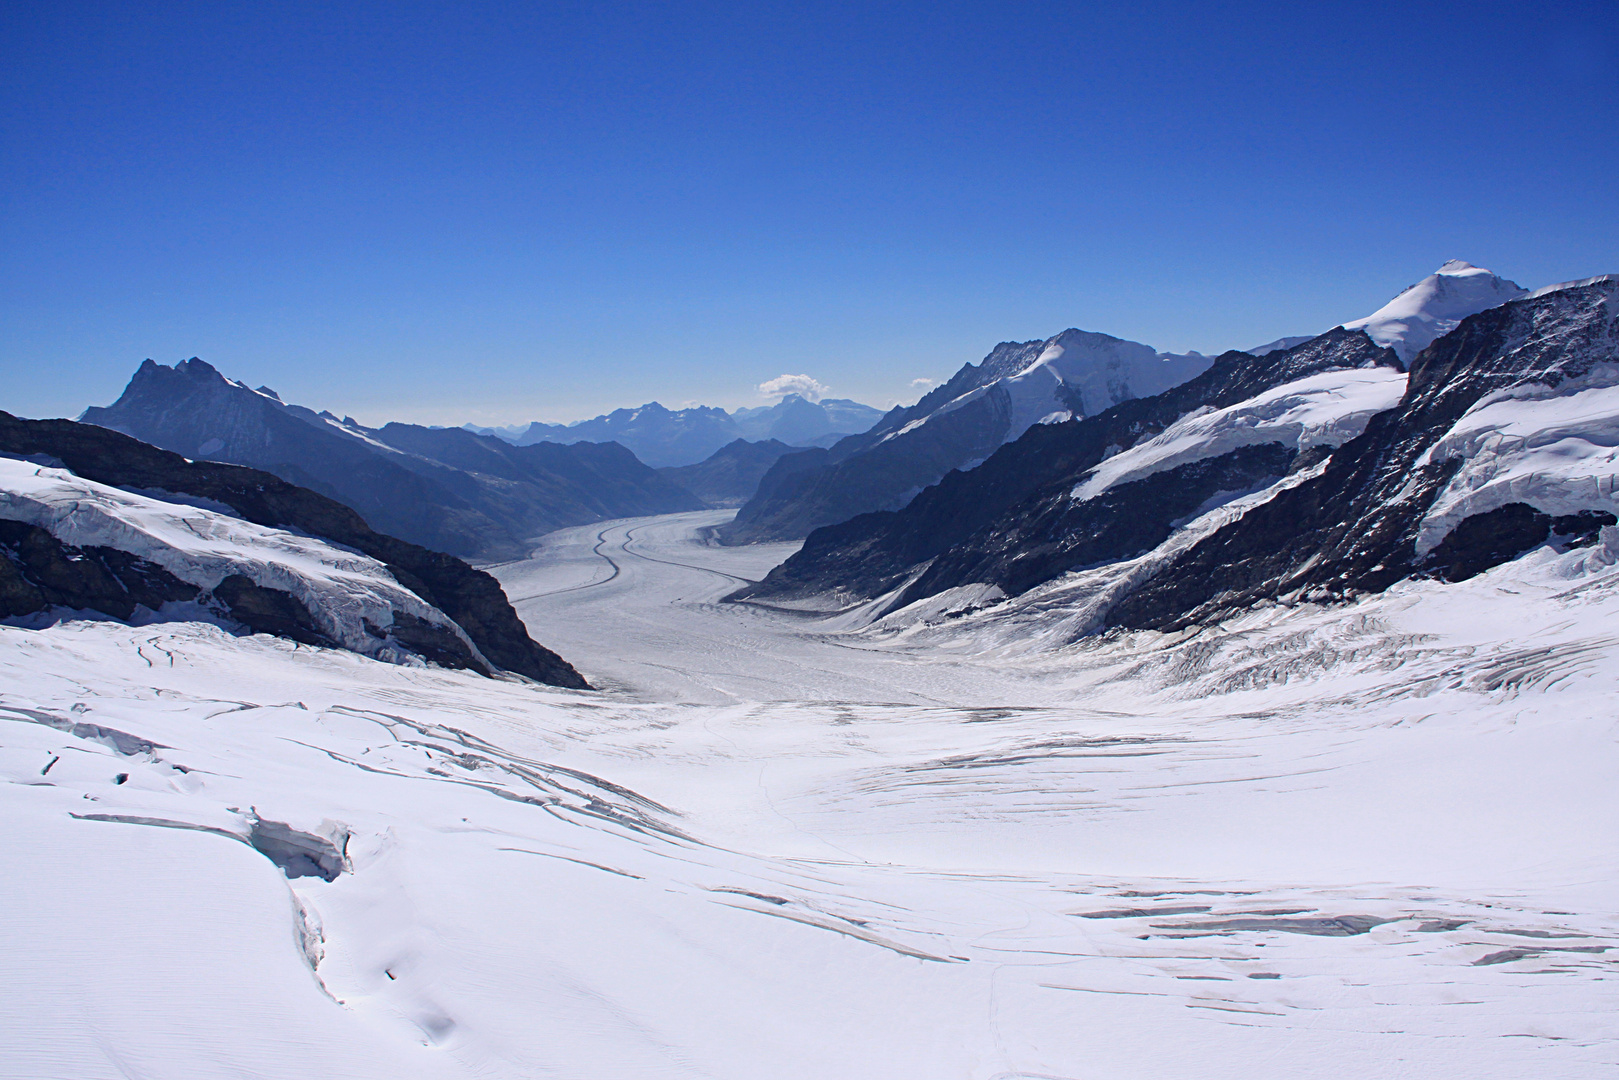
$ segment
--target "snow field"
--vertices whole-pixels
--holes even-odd
[[[0,1073],[21,1076],[963,1077],[1209,1076],[1274,1076],[1587,1077],[1615,1069],[1618,801],[1614,795],[1614,570],[1547,551],[1456,586],[1412,585],[1343,609],[1269,609],[1196,636],[1140,635],[1038,653],[821,631],[814,620],[714,603],[766,557],[700,543],[712,515],[680,515],[555,536],[534,561],[497,568],[539,636],[620,689],[593,695],[402,666],[199,626],[68,622],[40,632],[0,627],[0,797],[7,818],[4,904],[3,992]],[[247,842],[255,819],[342,845],[341,874],[290,878]],[[791,701],[743,695],[749,676],[820,687]]]

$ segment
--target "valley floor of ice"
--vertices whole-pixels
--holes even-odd
[[[66,621],[43,631],[0,627],[0,941],[0,1076],[37,1078],[372,1077],[1084,1080],[1151,1078],[1580,1078],[1619,1074],[1618,570],[1586,555],[1543,551],[1459,585],[1409,584],[1345,608],[1268,609],[1192,636],[1129,635],[1038,652],[971,635],[839,633],[806,616],[717,602],[791,549],[708,547],[700,537],[721,515],[696,513],[553,533],[530,560],[494,568],[536,635],[604,690],[579,694],[228,634],[213,625]]]

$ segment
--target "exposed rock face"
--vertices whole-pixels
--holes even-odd
[[[442,430],[393,423],[378,431],[283,402],[268,388],[252,391],[195,357],[171,368],[146,360],[113,406],[87,409],[81,419],[193,458],[234,463],[262,469],[350,506],[381,532],[467,558],[511,559],[527,553],[526,539],[555,529],[609,518],[701,509],[700,501],[662,478],[621,447],[582,444],[522,450],[503,441],[457,429]]]
[[[1554,537],[1569,547],[1582,547],[1595,543],[1603,526],[1611,526],[1619,522],[1613,513],[1590,511],[1553,518],[1524,503],[1512,503],[1462,520],[1429,555],[1424,562],[1447,581],[1461,581],[1514,558]]]
[[[258,585],[244,575],[230,575],[215,586],[213,593],[225,606],[232,618],[248,627],[253,632],[283,637],[308,645],[329,645],[334,644],[322,634],[316,621],[305,604],[288,592]]]
[[[1097,504],[1074,507],[1068,493],[1077,479],[1109,457],[1154,436],[1194,409],[1230,407],[1269,390],[1321,372],[1378,365],[1398,370],[1398,358],[1360,332],[1337,329],[1296,347],[1259,358],[1238,351],[1222,355],[1205,373],[1153,397],[1129,400],[1086,419],[1033,427],[972,471],[953,471],[898,512],[869,514],[811,533],[800,552],[775,569],[764,581],[733,594],[738,599],[793,599],[832,592],[852,600],[879,596],[920,573],[906,589],[904,603],[968,582],[996,582],[1009,591],[1019,591],[1074,567],[1132,552],[1219,492],[1245,489],[1288,470],[1292,451],[1255,449],[1142,482]]]
[[[210,462],[194,462],[105,428],[62,420],[28,421],[0,412],[0,453],[54,459],[79,476],[102,484],[142,492],[165,492],[221,504],[254,524],[300,531],[358,551],[384,564],[397,582],[454,621],[491,664],[556,686],[588,688],[576,671],[554,653],[533,642],[495,579],[458,559],[373,531],[351,507],[258,470]],[[266,626],[301,626],[302,616],[279,601],[242,588],[236,591],[246,613]],[[425,650],[437,650],[439,662],[453,662],[458,651],[470,657],[463,642],[450,643],[441,633],[432,639],[411,629],[407,618],[389,632],[416,636]],[[159,601],[192,597],[162,596]]]
[[[999,344],[979,365],[965,365],[948,383],[928,393],[914,407],[892,410],[870,431],[838,441],[823,459],[782,459],[719,537],[727,544],[790,540],[868,512],[898,509],[952,470],[970,468],[1034,426],[1096,413],[1123,401],[1155,395],[1203,372],[1212,361],[1200,355],[1167,356],[1143,344],[1072,329],[1047,340]]]
[[[1619,375],[1619,328],[1613,303],[1619,287],[1607,283],[1572,288],[1507,304],[1470,317],[1414,358],[1407,392],[1398,407],[1374,418],[1362,435],[1336,450],[1322,475],[1281,494],[1191,548],[1174,566],[1112,609],[1107,623],[1124,627],[1175,629],[1269,600],[1335,600],[1361,592],[1377,592],[1413,574],[1436,573],[1456,580],[1489,568],[1546,539],[1552,531],[1551,514],[1509,504],[1466,518],[1431,550],[1418,550],[1423,521],[1464,463],[1463,457],[1429,454],[1468,411],[1492,395],[1549,393],[1584,384],[1611,384]],[[1586,536],[1612,512],[1593,504],[1581,525],[1579,512],[1558,517],[1559,530]],[[1599,505],[1610,497],[1595,489],[1586,494]],[[1552,498],[1568,498],[1569,491],[1549,491]]]
[[[96,546],[81,548],[64,545],[44,529],[22,522],[0,519],[0,617],[8,618],[31,615],[52,607],[97,612],[127,621],[134,616],[139,605],[155,611],[167,603],[193,601],[201,590],[179,579],[163,568],[119,549]]]
[[[755,494],[762,478],[781,457],[795,452],[795,448],[777,440],[754,442],[738,439],[717,450],[706,460],[697,464],[658,470],[665,478],[695,495],[709,508],[724,508],[740,506]]]

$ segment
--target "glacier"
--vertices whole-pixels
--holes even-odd
[[[726,512],[609,522],[550,535],[531,558],[494,568],[525,618],[608,692],[575,692],[231,634],[209,624],[65,621],[40,631],[0,626],[0,788],[7,873],[0,884],[0,949],[0,1073],[33,1077],[755,1077],[1003,1080],[1087,1076],[1273,1076],[1588,1077],[1613,1069],[1619,799],[1613,792],[1619,529],[1594,548],[1538,551],[1459,584],[1418,580],[1341,607],[1271,607],[1192,633],[1139,632],[1027,650],[969,615],[931,641],[718,601],[737,581],[757,578],[794,547],[719,548],[706,540]],[[268,828],[333,856],[336,874],[291,876],[252,841]]]

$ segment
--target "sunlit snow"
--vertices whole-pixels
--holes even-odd
[[[533,559],[494,568],[534,631],[607,692],[568,692],[226,633],[211,625],[68,622],[40,631],[0,627],[0,786],[7,874],[0,878],[0,1058],[8,1075],[35,1077],[467,1077],[1076,1080],[1098,1077],[1591,1077],[1619,1065],[1615,981],[1619,797],[1614,794],[1619,531],[1594,548],[1537,552],[1461,584],[1412,583],[1342,608],[1268,608],[1194,635],[1135,634],[1031,651],[969,616],[918,634],[833,633],[818,619],[717,601],[792,550],[705,545],[709,514],[611,523],[550,536]],[[297,860],[295,846],[336,854],[332,881]]]
[[[1527,290],[1486,270],[1460,260],[1449,260],[1437,271],[1411,286],[1370,316],[1343,324],[1348,329],[1364,329],[1378,344],[1393,348],[1403,361],[1408,361],[1429,344],[1453,329],[1466,317],[1529,295]]]

